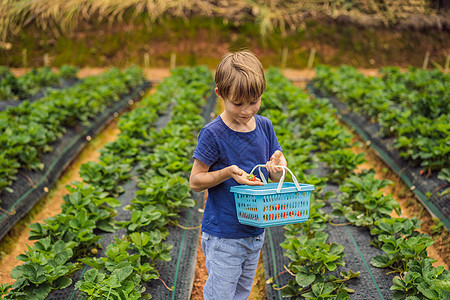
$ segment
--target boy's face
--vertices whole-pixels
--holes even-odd
[[[261,103],[261,96],[258,99],[247,102],[233,102],[233,100],[224,100],[225,109],[224,113],[229,117],[236,123],[244,125],[248,123],[257,112],[259,111]]]

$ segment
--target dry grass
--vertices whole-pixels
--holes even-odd
[[[332,17],[350,12],[354,14],[374,14],[387,24],[408,14],[433,12],[427,0],[419,0],[413,3],[404,3],[400,5],[395,1],[355,0],[351,2],[340,0],[333,1],[315,0],[302,1],[284,0],[219,0],[215,1],[201,0],[174,0],[170,1],[162,0],[41,0],[37,1],[19,0],[0,0],[0,40],[6,41],[20,32],[23,28],[32,25],[39,30],[52,32],[57,38],[60,34],[72,32],[83,21],[94,23],[99,22],[115,23],[134,22],[144,16],[145,22],[150,26],[168,16],[182,17],[187,20],[192,15],[213,16],[222,18],[226,21],[240,22],[245,19],[257,22],[260,26],[260,32],[262,36],[266,36],[276,28],[280,29],[283,35],[287,30],[296,30],[298,26],[304,26],[305,16],[316,13],[323,13]]]

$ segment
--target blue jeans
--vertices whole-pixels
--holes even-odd
[[[204,300],[214,299],[221,300],[235,299],[240,300],[246,300],[250,294],[260,254],[264,241],[264,232],[258,236],[249,238],[233,239],[219,238],[203,232],[201,245],[206,259],[206,265],[208,273],[208,277],[203,290]]]

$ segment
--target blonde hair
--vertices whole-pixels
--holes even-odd
[[[218,93],[224,100],[232,100],[239,103],[244,102],[250,102],[260,98],[266,87],[266,83],[264,75],[264,70],[261,63],[258,59],[252,52],[246,50],[227,54],[223,57],[216,70],[215,77],[215,81]]]

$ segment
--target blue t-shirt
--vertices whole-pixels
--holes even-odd
[[[265,164],[276,150],[282,150],[275,134],[271,121],[268,119],[259,115],[255,115],[256,127],[253,131],[247,132],[238,132],[231,129],[225,124],[220,116],[216,118],[201,130],[198,137],[198,144],[195,150],[193,157],[201,161],[210,167],[209,171],[216,171],[235,164],[249,174],[256,164]],[[262,233],[265,229],[252,226],[240,224],[237,218],[234,195],[230,190],[231,186],[240,185],[232,178],[227,180],[213,187],[208,189],[208,197],[204,213],[202,225],[202,231],[215,236],[223,238],[244,238],[257,236]],[[268,179],[268,172],[265,168],[261,168],[266,179]],[[257,177],[259,172],[254,172]]]

